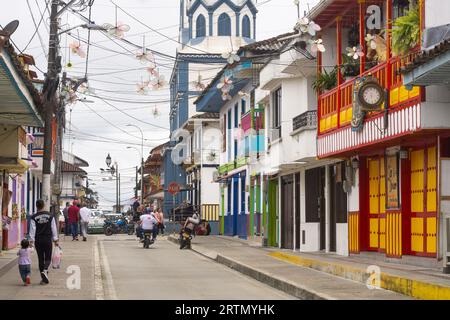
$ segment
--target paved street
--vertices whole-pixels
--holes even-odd
[[[108,238],[101,236],[91,236],[88,242],[72,242],[69,238],[60,240],[64,250],[63,267],[59,270],[51,270],[50,276],[51,284],[44,287],[39,285],[39,277],[35,258],[32,270],[32,287],[23,287],[20,282],[16,265],[0,279],[0,299],[141,299],[193,299],[197,300],[218,299],[234,299],[238,300],[249,299],[295,299],[290,296],[199,255],[189,250],[180,251],[176,245],[164,239],[160,239],[148,250],[143,250],[134,237],[124,236],[115,236]],[[67,278],[71,275],[64,273],[69,265],[79,265],[81,270],[81,290],[69,290],[66,286]],[[100,251],[97,257],[96,240],[98,240]],[[100,268],[103,274],[101,279],[98,272]]]

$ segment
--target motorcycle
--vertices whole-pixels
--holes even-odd
[[[125,233],[129,235],[133,235],[135,231],[135,228],[133,223],[128,222],[126,218],[121,218],[116,221],[106,220],[104,223],[103,230],[104,228],[104,233],[106,236],[110,236],[114,234]]]
[[[192,230],[187,228],[182,228],[180,231],[179,235],[179,239],[180,249],[181,250],[184,248],[190,249],[191,247],[192,234]]]
[[[143,233],[144,238],[143,241],[143,248],[145,249],[149,249],[149,246],[154,243],[154,239],[152,239],[152,231],[150,230],[145,230]]]

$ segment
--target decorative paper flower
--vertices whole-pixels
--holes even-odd
[[[153,76],[158,76],[158,71],[156,69],[156,64],[152,61],[151,61],[146,69],[149,74]]]
[[[140,62],[144,64],[149,62],[153,63],[154,59],[152,52],[148,50],[143,50],[145,51],[140,51],[136,53],[136,57]]]
[[[229,92],[233,87],[233,81],[228,77],[223,77],[221,83],[220,82],[217,86],[217,89],[221,90],[223,94],[224,93],[229,93]]]
[[[82,94],[95,94],[95,90],[94,89],[90,87],[88,83],[85,82],[81,84],[78,89],[78,92]]]
[[[165,77],[162,75],[158,75],[158,76],[154,78],[151,82],[151,84],[154,90],[159,90],[163,88],[166,84]]]
[[[376,37],[370,34],[367,34],[365,38],[366,41],[369,46],[370,44],[370,48],[374,50],[376,50],[377,46],[376,39]]]
[[[136,89],[137,93],[143,95],[147,94],[148,87],[148,83],[144,82],[140,82],[142,83],[138,83]]]
[[[350,57],[354,57],[352,58],[356,60],[358,59],[363,56],[364,56],[364,51],[363,53],[361,49],[358,45],[358,47],[352,47],[354,48],[348,47],[346,49],[348,53],[346,54]]]
[[[196,81],[194,81],[191,83],[194,88],[199,91],[201,91],[205,90],[206,86],[202,83],[202,76],[199,74],[198,73],[198,77]]]
[[[223,92],[222,95],[222,99],[223,101],[227,101],[232,99],[231,94],[230,96],[229,92]]]
[[[75,104],[79,99],[79,98],[76,94],[75,92],[71,91],[70,91],[68,95],[68,97],[67,104],[70,105]]]
[[[118,22],[115,26],[111,24],[107,23],[102,26],[105,30],[106,29],[108,34],[114,36],[118,38],[123,38],[124,34],[130,30],[130,26],[122,23],[123,22]]]
[[[80,43],[75,41],[75,42],[70,43],[69,47],[70,47],[72,53],[77,55],[82,58],[84,58],[86,57],[86,53],[83,50]]]
[[[238,56],[236,51],[229,51],[231,52],[226,52],[222,54],[222,57],[227,60],[228,64],[232,65],[233,64],[240,61],[240,57]]]
[[[315,36],[317,32],[321,30],[321,27],[314,22],[315,21],[311,21],[307,18],[305,17],[303,17],[297,22],[296,29],[303,33],[303,34],[308,33],[312,36]]]
[[[310,40],[311,47],[311,51],[314,53],[317,53],[317,51],[324,52],[326,51],[324,44],[323,46],[323,41],[322,39],[318,39],[316,40]]]

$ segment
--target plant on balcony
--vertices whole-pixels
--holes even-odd
[[[407,53],[419,43],[420,31],[420,13],[417,5],[409,10],[406,15],[398,18],[394,21],[392,31],[392,45],[393,51],[395,55],[402,55]]]
[[[343,63],[341,67],[341,70],[343,77],[348,78],[352,78],[359,75],[360,71],[360,59],[356,60],[349,56],[345,54],[342,55],[343,61],[342,59]]]
[[[17,204],[13,204],[12,207],[12,221],[14,221],[18,220],[19,216],[19,212]]]
[[[212,151],[208,154],[207,159],[207,160],[211,162],[215,160],[216,160],[217,155],[216,154],[214,151]]]
[[[26,211],[24,207],[22,207],[21,212],[21,219],[22,221],[26,220],[27,216]]]
[[[318,75],[316,80],[313,82],[312,87],[315,90],[320,92],[330,90],[337,86],[338,67],[336,65],[331,72],[327,72],[325,69]]]

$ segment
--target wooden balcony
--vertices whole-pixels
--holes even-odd
[[[241,127],[245,135],[246,134],[252,129],[255,130],[259,130],[264,129],[264,110],[261,108],[255,108],[242,115],[241,120]]]
[[[388,106],[389,110],[394,110],[398,108],[407,107],[417,103],[421,101],[421,87],[414,87],[410,91],[403,85],[403,81],[400,69],[415,58],[420,52],[418,48],[406,56],[391,58],[389,62],[385,62],[374,67],[365,72],[363,75],[370,74],[377,79],[380,85],[389,90],[389,101]],[[353,94],[355,77],[346,81],[341,85],[331,90],[320,95],[318,101],[318,121],[319,125],[318,132],[319,136],[346,127],[350,126],[352,118]],[[380,114],[374,111],[366,116],[366,121]]]

